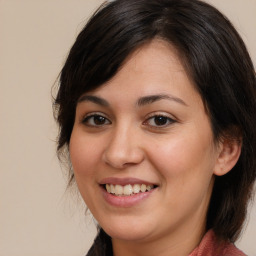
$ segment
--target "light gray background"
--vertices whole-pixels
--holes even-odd
[[[0,256],[83,256],[89,248],[95,234],[94,224],[90,216],[85,217],[84,208],[75,195],[65,192],[65,177],[61,171],[55,153],[55,139],[57,130],[52,117],[51,102],[51,87],[54,83],[64,61],[67,53],[77,34],[87,19],[102,1],[98,0],[0,0],[0,164]],[[256,64],[256,0],[208,0],[219,8],[232,20],[245,41],[253,59]],[[251,256],[256,256],[256,207],[254,203],[246,229],[242,239],[236,244]]]

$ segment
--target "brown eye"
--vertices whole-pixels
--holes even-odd
[[[95,124],[97,125],[101,125],[105,124],[106,120],[106,118],[101,116],[94,116],[93,119]]]
[[[156,115],[154,116],[153,116],[148,119],[147,118],[146,124],[153,127],[165,127],[173,123],[175,123],[175,119],[174,121],[172,118],[162,115]]]
[[[168,118],[163,116],[157,116],[155,117],[154,118],[154,123],[158,126],[162,126],[167,124],[168,120]]]
[[[105,117],[100,115],[94,114],[89,116],[88,116],[84,118],[83,123],[89,126],[101,126],[105,125],[110,124],[110,121]]]

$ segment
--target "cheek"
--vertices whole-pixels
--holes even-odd
[[[85,176],[87,177],[84,181],[84,182],[88,181],[90,176],[94,175],[95,165],[100,162],[99,161],[100,157],[100,152],[101,148],[97,143],[95,140],[91,141],[90,137],[82,135],[78,132],[77,131],[73,131],[70,142],[69,149],[70,153],[70,157],[74,172],[76,179],[78,183],[80,182],[79,178],[81,178]]]
[[[187,176],[190,177],[202,176],[207,175],[207,176],[211,175],[213,170],[214,162],[215,157],[211,139],[211,136],[200,137],[197,133],[194,133],[194,136],[189,136],[193,133],[182,134],[179,138],[178,136],[164,140],[160,140],[154,143],[154,147],[151,147],[151,152],[149,152],[150,157],[161,175],[167,179],[180,178],[182,179]]]
[[[74,130],[71,137],[69,148],[70,153],[70,157],[74,173],[76,183],[82,197],[89,209],[92,211],[96,208],[95,202],[98,200],[94,200],[97,193],[98,188],[98,184],[96,180],[97,168],[98,163],[99,165],[100,153],[100,145],[97,144],[97,142],[91,140],[90,137],[86,136],[78,131]]]
[[[169,143],[161,143],[161,141],[151,149],[150,156],[151,154],[151,160],[161,177],[163,196],[163,201],[167,202],[166,205],[166,210],[175,209],[176,214],[182,216],[186,213],[192,213],[197,211],[203,207],[207,207],[211,193],[213,176],[212,171],[214,161],[212,160],[213,156],[212,148],[209,140],[204,141],[201,145],[196,138],[191,138],[182,136],[184,137],[179,139],[174,139]]]

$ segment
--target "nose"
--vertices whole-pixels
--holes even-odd
[[[129,166],[138,164],[142,162],[144,158],[144,151],[141,146],[142,142],[139,137],[141,136],[130,128],[126,127],[120,127],[112,132],[108,141],[108,144],[105,149],[103,155],[103,161],[107,164],[117,169],[123,169]]]

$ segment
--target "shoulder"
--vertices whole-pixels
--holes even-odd
[[[245,254],[240,250],[233,244],[229,243],[227,243],[223,251],[223,256],[246,256],[246,254]]]
[[[189,256],[217,256],[215,255],[222,256],[247,256],[233,244],[228,242],[220,242],[216,237],[213,231],[209,230],[205,235],[199,245]]]

